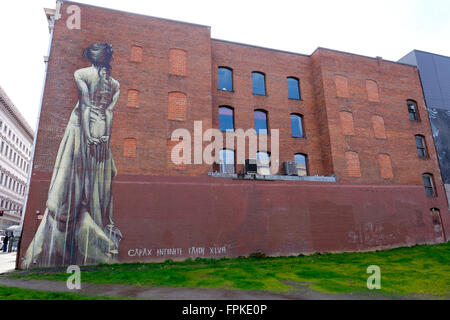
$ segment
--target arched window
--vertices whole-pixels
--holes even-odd
[[[262,134],[267,135],[268,133],[267,113],[265,110],[255,110],[254,113],[254,118],[255,128],[256,134]]]
[[[257,173],[261,175],[270,175],[270,154],[267,152],[258,152],[256,153],[257,167]]]
[[[418,121],[419,119],[418,113],[417,106],[416,102],[412,100],[407,100],[407,104],[409,116],[410,120],[414,121]]]
[[[308,175],[307,156],[304,154],[302,154],[298,153],[300,154],[295,154],[294,159],[298,176],[306,176]]]
[[[232,69],[225,67],[219,67],[218,70],[218,89],[220,90],[229,91],[233,91],[233,73]]]
[[[253,94],[258,95],[266,95],[265,79],[265,75],[263,73],[257,72],[252,72],[252,78],[253,90]]]
[[[292,137],[301,138],[305,137],[304,136],[303,127],[303,118],[301,115],[297,114],[292,114],[290,115],[291,121],[291,125]]]
[[[182,76],[186,76],[187,72],[187,54],[186,50],[173,48],[169,50],[169,74],[173,75]]]
[[[134,89],[129,89],[128,92],[128,99],[127,106],[130,107],[138,107],[139,103],[139,91]]]
[[[426,147],[425,140],[424,136],[420,135],[416,135],[415,138],[418,155],[420,158],[424,158],[428,157],[427,149]]]
[[[219,129],[222,131],[234,131],[234,113],[233,108],[226,106],[223,106],[219,107]]]
[[[422,175],[423,180],[426,193],[427,197],[436,197],[435,187],[434,184],[433,175],[428,173],[426,173]]]
[[[135,138],[126,138],[125,140],[124,138],[123,152],[123,156],[126,157],[136,157],[136,152],[137,142]]]
[[[292,77],[288,77],[287,79],[288,93],[288,97],[289,99],[300,100],[301,98],[300,93],[300,89],[299,80],[296,78]]]
[[[235,154],[233,150],[225,149],[221,150],[220,151],[220,172],[223,173],[231,173],[229,174],[235,173],[235,167],[234,163]]]

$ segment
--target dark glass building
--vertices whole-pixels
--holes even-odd
[[[414,65],[418,67],[432,129],[435,144],[440,164],[442,177],[444,182],[448,200],[450,201],[450,57],[440,55],[416,50],[414,50],[398,61],[398,62]]]

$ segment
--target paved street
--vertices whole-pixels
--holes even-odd
[[[16,253],[17,252],[7,253],[0,252],[0,274],[11,271],[15,269]]]

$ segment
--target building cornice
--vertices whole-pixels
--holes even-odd
[[[29,126],[27,122],[23,117],[20,112],[15,106],[6,94],[2,87],[0,87],[0,106],[4,109],[6,113],[10,115],[11,119],[13,119],[17,126],[22,129],[22,130],[28,138],[32,141],[33,141],[34,137],[34,133],[32,128]]]

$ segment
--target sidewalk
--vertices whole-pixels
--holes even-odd
[[[11,271],[15,269],[16,257],[17,252],[6,253],[0,252],[0,274]]]
[[[4,275],[0,277],[0,285],[3,286],[46,291],[67,292],[78,293],[89,296],[128,297],[132,299],[173,300],[276,300],[356,300],[376,300],[393,299],[377,295],[358,296],[350,294],[328,294],[320,293],[305,287],[298,287],[294,290],[289,292],[281,293],[263,291],[249,290],[206,289],[202,288],[180,288],[158,287],[143,287],[127,285],[109,285],[82,283],[81,290],[69,290],[64,282],[40,280],[33,280],[15,279]]]

